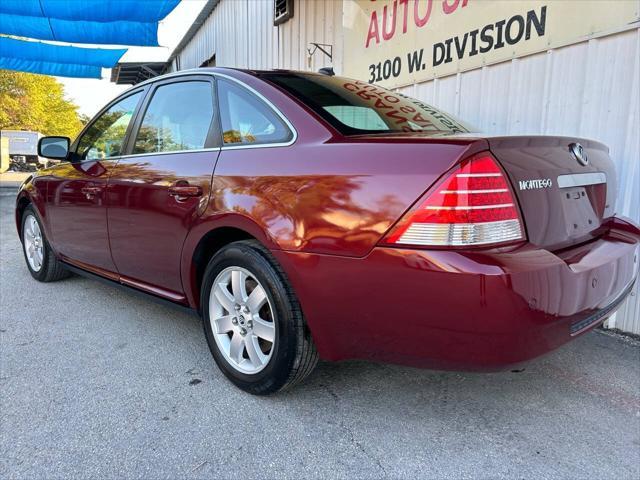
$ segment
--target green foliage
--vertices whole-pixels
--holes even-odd
[[[37,131],[44,135],[60,135],[74,138],[83,127],[77,111],[77,106],[64,98],[63,87],[54,77],[4,70],[0,70],[0,129],[9,129]]]

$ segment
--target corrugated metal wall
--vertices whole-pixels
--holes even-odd
[[[294,17],[278,26],[273,26],[273,0],[222,0],[205,22],[193,39],[183,50],[173,64],[173,70],[194,68],[199,66],[215,54],[217,65],[259,69],[280,68],[307,70],[317,70],[323,66],[342,65],[342,0],[295,0],[294,5]],[[309,62],[307,50],[312,42],[333,45],[333,63],[318,50]]]
[[[640,29],[633,29],[622,33],[570,46],[399,89],[405,93],[448,111],[493,134],[552,134],[575,135],[597,139],[607,144],[617,166],[619,190],[617,211],[640,223]],[[333,65],[338,74],[342,69],[342,0],[296,0],[292,19],[277,27],[273,27],[273,0],[222,0],[178,58],[180,69],[197,67],[216,54],[216,65],[253,68],[285,68],[313,70],[332,64],[318,51],[309,64],[306,50],[311,42],[333,44]],[[640,295],[638,286],[609,324],[613,327],[640,334]]]

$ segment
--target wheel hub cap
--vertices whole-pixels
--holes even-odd
[[[241,267],[229,267],[219,273],[214,281],[209,300],[209,315],[214,338],[219,349],[228,363],[236,370],[246,374],[255,374],[262,370],[267,364],[272,354],[276,336],[274,312],[263,287],[252,273]]]

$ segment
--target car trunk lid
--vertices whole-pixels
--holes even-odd
[[[490,150],[504,168],[511,181],[519,203],[530,243],[549,249],[559,249],[590,240],[599,234],[604,220],[614,214],[616,190],[616,180],[614,166],[609,156],[607,147],[596,141],[576,138],[547,136],[513,136],[509,137],[486,137]]]

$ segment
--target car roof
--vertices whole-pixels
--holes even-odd
[[[257,77],[266,74],[280,73],[285,74],[323,75],[322,73],[307,71],[280,69],[248,69],[225,67],[200,67],[189,69],[172,72],[151,78],[132,86],[131,89],[140,87],[140,86],[170,78],[184,75],[205,74],[222,74],[236,78],[238,73],[242,73]]]

